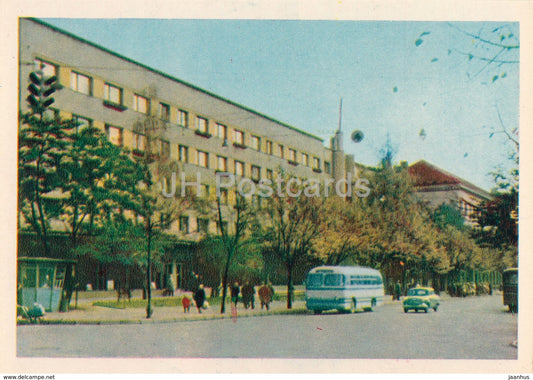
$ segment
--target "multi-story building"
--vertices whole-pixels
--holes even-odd
[[[176,163],[188,179],[200,178],[202,191],[212,195],[215,191],[217,172],[232,173],[237,179],[246,178],[256,182],[262,179],[272,179],[280,168],[289,175],[303,179],[315,179],[325,183],[350,177],[355,181],[362,168],[350,155],[344,155],[342,133],[339,129],[327,148],[321,138],[135,61],[39,20],[22,18],[19,27],[20,68],[19,77],[19,103],[22,110],[27,109],[26,101],[29,73],[41,69],[48,75],[56,75],[63,88],[55,94],[54,108],[62,119],[76,118],[81,125],[89,124],[105,132],[111,142],[131,149],[133,154],[140,154],[146,149],[147,137],[141,126],[148,121],[157,126],[155,151]],[[452,203],[460,208],[467,221],[471,222],[472,212],[483,200],[491,198],[489,193],[424,161],[410,165],[409,171],[415,182],[418,194],[435,207],[445,202]],[[184,243],[175,251],[175,260],[164,269],[178,287],[191,273],[184,258],[194,256],[196,242],[209,233],[218,234],[216,218],[199,214],[192,210],[186,210],[174,224],[172,232]],[[106,276],[105,268],[85,268],[95,288],[106,288]],[[235,189],[220,193],[222,203],[232,204],[235,200]],[[231,213],[226,209],[226,214],[231,223]],[[56,229],[61,229],[61,224],[55,223]]]
[[[104,131],[113,143],[126,147],[139,155],[146,147],[146,136],[139,127],[149,119],[157,124],[157,152],[178,163],[181,171],[189,178],[200,178],[202,189],[212,194],[215,190],[217,172],[233,173],[237,178],[248,178],[252,180],[271,179],[280,168],[291,176],[322,181],[328,178],[345,178],[345,158],[342,147],[342,134],[340,130],[331,141],[331,148],[325,147],[322,139],[311,134],[135,61],[36,19],[21,18],[19,27],[20,39],[20,85],[19,102],[21,109],[25,109],[29,73],[40,69],[47,75],[56,75],[63,88],[55,94],[54,108],[61,118],[75,118],[82,124],[89,124]],[[184,240],[197,241],[206,233],[217,233],[217,223],[191,211],[180,216],[173,231]],[[235,191],[222,191],[221,198],[224,204],[235,201]],[[176,273],[175,268],[168,271]]]

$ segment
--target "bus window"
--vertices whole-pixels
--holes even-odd
[[[343,286],[344,284],[344,276],[341,274],[326,274],[324,280],[324,285],[327,286]]]

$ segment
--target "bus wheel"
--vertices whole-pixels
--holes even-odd
[[[369,311],[371,311],[372,312],[374,307],[376,306],[376,300],[374,299],[372,299],[370,309],[369,307]]]

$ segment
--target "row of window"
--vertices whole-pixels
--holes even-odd
[[[275,155],[283,159],[287,158],[290,164],[296,165],[300,164],[311,167],[316,171],[321,171],[321,160],[317,157],[312,157],[312,161],[307,153],[299,153],[293,148],[288,148],[286,157],[286,147],[282,144],[274,143],[270,140],[266,140],[263,147],[261,137],[254,135],[250,135],[250,147],[255,150],[261,152],[271,155]],[[70,86],[72,90],[91,96],[93,95],[93,78],[75,71],[71,71]],[[123,89],[110,83],[104,82],[104,100],[109,105],[123,107]],[[133,93],[133,109],[138,112],[145,114],[150,114],[150,100],[142,95]],[[201,116],[197,116],[195,122],[195,127],[198,134],[207,137],[211,137],[209,130],[209,120]],[[57,71],[57,67],[50,63],[39,59],[35,59],[36,66],[42,70],[46,76],[56,75]],[[245,143],[245,132],[238,129],[234,129],[232,139],[235,146],[243,148],[247,147]],[[158,105],[158,117],[165,121],[170,121],[170,105],[160,102]],[[189,127],[189,115],[187,111],[178,109],[177,120],[178,124],[183,127]],[[220,123],[216,123],[215,132],[218,137],[224,140],[228,140],[228,129],[226,125]],[[329,173],[330,167],[329,162],[324,162],[324,170]]]

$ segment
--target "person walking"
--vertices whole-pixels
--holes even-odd
[[[238,282],[235,282],[231,288],[231,301],[235,308],[236,309],[237,307],[238,299],[240,292],[240,288]]]
[[[246,310],[250,306],[253,310],[254,308],[254,298],[255,290],[253,286],[251,285],[249,281],[246,281],[242,288],[242,295],[243,303]]]
[[[190,310],[190,308],[191,300],[190,300],[188,295],[184,295],[182,299],[182,305],[184,309],[184,313],[188,313]]]
[[[194,300],[196,304],[199,313],[202,313],[202,308],[203,308],[206,297],[204,286],[203,284],[200,284],[197,291],[195,292],[194,296]]]
[[[269,305],[272,300],[273,294],[272,287],[268,284],[264,283],[258,291],[259,298],[261,303],[261,308],[262,310],[265,306],[268,311],[269,309]]]
[[[397,281],[394,287],[393,301],[394,300],[400,300],[401,290],[401,285],[399,281]]]

